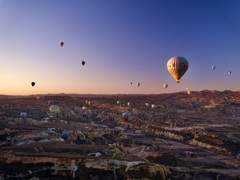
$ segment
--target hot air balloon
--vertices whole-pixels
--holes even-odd
[[[144,104],[148,107],[149,105],[149,103]]]
[[[21,111],[20,116],[22,119],[26,119],[27,115],[27,113],[26,112],[22,112]]]
[[[51,105],[53,106],[50,106],[49,110],[53,115],[57,115],[57,114],[60,110],[59,106],[55,105]]]
[[[136,82],[136,86],[139,87],[140,85],[139,81],[137,84]]]
[[[27,113],[25,112],[21,112],[20,114],[20,118],[21,117],[23,121],[25,121],[26,117],[27,117]],[[22,131],[22,122],[20,120],[20,131]],[[24,122],[24,123],[25,123],[26,122]]]
[[[63,132],[61,136],[61,138],[65,140],[66,141],[69,137],[70,134],[67,132]]]
[[[85,61],[82,61],[82,65],[84,66],[85,65]]]
[[[85,102],[88,106],[90,101],[88,100],[87,100]]]
[[[35,86],[35,82],[31,82],[32,87]]]
[[[124,112],[122,115],[122,117],[126,122],[130,117],[130,112],[126,111],[128,112]]]
[[[165,90],[168,86],[168,84],[164,84],[164,85]]]
[[[186,59],[183,57],[175,56],[177,57],[172,57],[172,58],[168,60],[167,64],[167,68],[169,72],[173,77],[176,81],[178,84],[179,82],[179,81],[183,75],[184,75],[187,70],[189,65],[187,59]]]
[[[131,106],[131,102],[128,102],[127,105],[130,106]]]
[[[84,107],[83,105],[82,110],[86,110],[87,109],[85,105]]]
[[[213,71],[215,68],[215,66],[212,66]]]
[[[131,86],[133,84],[131,81]]]
[[[64,45],[64,42],[61,42],[59,43],[61,47]]]
[[[190,96],[191,92],[190,89],[189,91],[188,89],[187,94],[189,94]]]
[[[119,101],[117,101],[118,106],[121,102]]]
[[[230,71],[228,71],[228,73],[230,76],[232,72]]]
[[[157,106],[153,104],[152,103],[151,107],[154,108]]]
[[[38,100],[41,98],[38,96],[35,98]]]

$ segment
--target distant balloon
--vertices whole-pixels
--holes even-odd
[[[86,110],[87,109],[85,105],[84,107],[83,105],[82,110]]]
[[[164,85],[165,90],[168,86],[168,84],[164,84]]]
[[[63,132],[61,136],[63,140],[64,138],[65,142],[69,137],[70,134],[67,132]]]
[[[131,86],[133,84],[131,81]]]
[[[144,104],[148,107],[149,105],[149,103]]]
[[[212,66],[213,71],[215,68],[215,66]]]
[[[35,98],[38,100],[41,98],[38,96]]]
[[[131,106],[131,102],[128,102],[127,105],[130,106]]]
[[[153,104],[151,105],[153,109],[154,108],[157,106]]]
[[[135,115],[138,111],[137,109],[133,108],[132,111]]]
[[[64,45],[64,42],[61,42],[59,43],[61,47]]]
[[[117,101],[118,106],[121,102],[119,101]]]
[[[24,119],[27,117],[27,113],[25,112],[21,112],[20,115],[21,118]]]
[[[126,111],[128,112],[124,112],[122,115],[123,119],[126,121],[130,118],[130,112]]]
[[[49,109],[49,110],[52,114],[56,115],[60,110],[59,106],[55,105],[51,105]]]
[[[189,64],[188,63],[187,59],[183,58],[185,57],[180,57],[176,56],[178,57],[172,57],[172,58],[168,60],[167,64],[167,68],[169,72],[173,77],[176,81],[178,83],[181,78],[185,73],[188,69]]]
[[[188,89],[187,94],[189,94],[190,96],[191,92],[190,89],[189,91]]]
[[[31,82],[31,85],[34,86],[35,86],[35,82]]]
[[[230,71],[228,71],[228,73],[230,76],[232,72]]]
[[[88,100],[85,101],[86,105],[90,106],[91,104],[92,103]]]
[[[139,87],[140,85],[140,83],[136,83],[136,86]]]
[[[85,65],[85,61],[82,61],[82,65],[84,66]]]

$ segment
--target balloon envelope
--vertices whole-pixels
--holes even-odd
[[[61,47],[64,45],[64,42],[61,42],[59,43]]]
[[[168,84],[164,84],[164,85],[165,90],[168,86]]]
[[[136,86],[139,87],[140,85],[140,83],[136,83]]]
[[[35,86],[35,82],[31,82],[31,85],[34,86]]]
[[[122,116],[124,120],[128,120],[130,117],[130,112],[127,111],[127,112],[122,113]]]
[[[85,65],[85,61],[82,61],[82,65],[84,66]]]
[[[179,81],[188,69],[189,64],[188,63],[187,59],[183,57],[175,56],[177,57],[172,57],[172,58],[168,60],[167,64],[167,68],[169,72],[173,77],[176,81],[178,84],[179,82]]]
[[[67,132],[63,132],[62,135],[62,139],[64,139],[66,141],[68,138],[70,134]]]
[[[213,71],[215,68],[215,66],[212,66]]]
[[[25,112],[21,112],[20,115],[21,118],[25,119],[27,117],[27,113]]]
[[[59,106],[55,105],[51,105],[53,106],[50,106],[49,111],[53,114],[57,114],[60,110]]]

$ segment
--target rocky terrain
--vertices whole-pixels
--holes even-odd
[[[240,92],[225,91],[221,92],[204,90],[205,91],[193,92],[189,95],[185,92],[155,95],[68,95],[64,94],[56,95],[29,96],[23,97],[0,96],[0,179],[112,179],[214,179],[223,180],[240,179]],[[49,100],[60,107],[60,112],[54,117],[49,111]],[[128,120],[123,119],[121,114],[128,110],[131,114]],[[27,112],[27,119],[20,119],[20,112]],[[68,138],[63,138],[64,131],[69,134]],[[86,104],[86,100],[91,102],[90,106]]]

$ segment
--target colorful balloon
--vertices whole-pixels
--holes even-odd
[[[122,117],[126,122],[130,117],[130,112],[126,111],[128,112],[124,112],[122,115]]]
[[[51,105],[53,106],[50,106],[49,111],[54,115],[56,115],[60,110],[59,106],[55,105]]]

